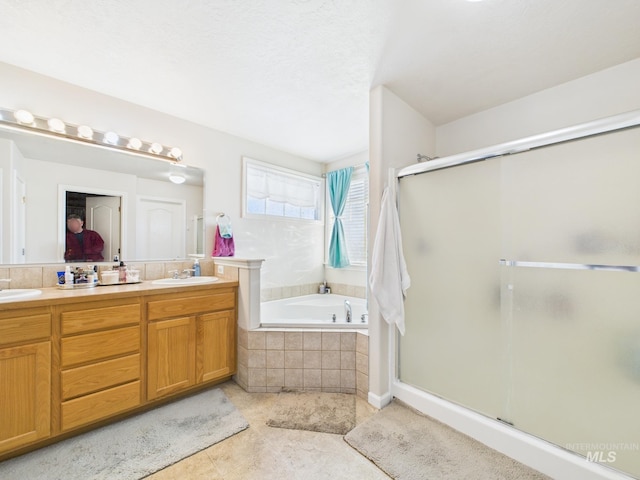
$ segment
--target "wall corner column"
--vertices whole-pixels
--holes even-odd
[[[261,267],[264,259],[241,259],[233,257],[213,257],[216,265],[228,266],[238,268],[238,280],[239,284],[238,295],[238,327],[245,330],[251,330],[260,327],[260,311]]]

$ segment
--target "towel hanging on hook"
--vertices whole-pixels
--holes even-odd
[[[212,255],[215,257],[229,257],[234,255],[235,251],[235,245],[231,227],[231,218],[221,212],[216,218],[216,227],[214,243],[214,249]]]
[[[221,237],[224,238],[232,238],[233,234],[232,231],[231,220],[229,216],[224,213],[220,213],[216,218],[216,223],[219,228]]]

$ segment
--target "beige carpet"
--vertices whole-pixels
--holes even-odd
[[[445,479],[494,480],[540,480],[549,478],[515,461],[455,430],[429,417],[422,415],[399,402],[396,400],[345,435],[345,441],[394,479],[407,480]]]
[[[355,427],[356,416],[355,395],[318,392],[282,392],[278,396],[267,421],[267,425],[274,427],[303,430],[344,435]]]

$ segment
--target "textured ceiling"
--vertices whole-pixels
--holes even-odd
[[[449,0],[0,0],[0,60],[315,160],[328,161],[368,148],[368,96],[370,88],[383,83],[433,122],[441,124],[640,56],[640,0],[487,0],[480,2]]]

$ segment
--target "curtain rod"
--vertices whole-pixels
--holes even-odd
[[[494,157],[518,153],[537,148],[604,133],[640,125],[640,109],[577,125],[532,136],[484,148],[440,158],[416,164],[403,168],[398,172],[397,177],[401,178],[405,176],[414,175],[431,171],[489,159]]]
[[[359,164],[345,167],[342,168],[346,168],[353,167],[355,171],[355,169],[362,168],[366,167],[366,163],[369,163],[367,162]],[[321,174],[322,178],[325,178],[328,172],[334,171],[340,170],[342,169],[337,169],[335,170],[331,170],[331,171],[323,173]]]

